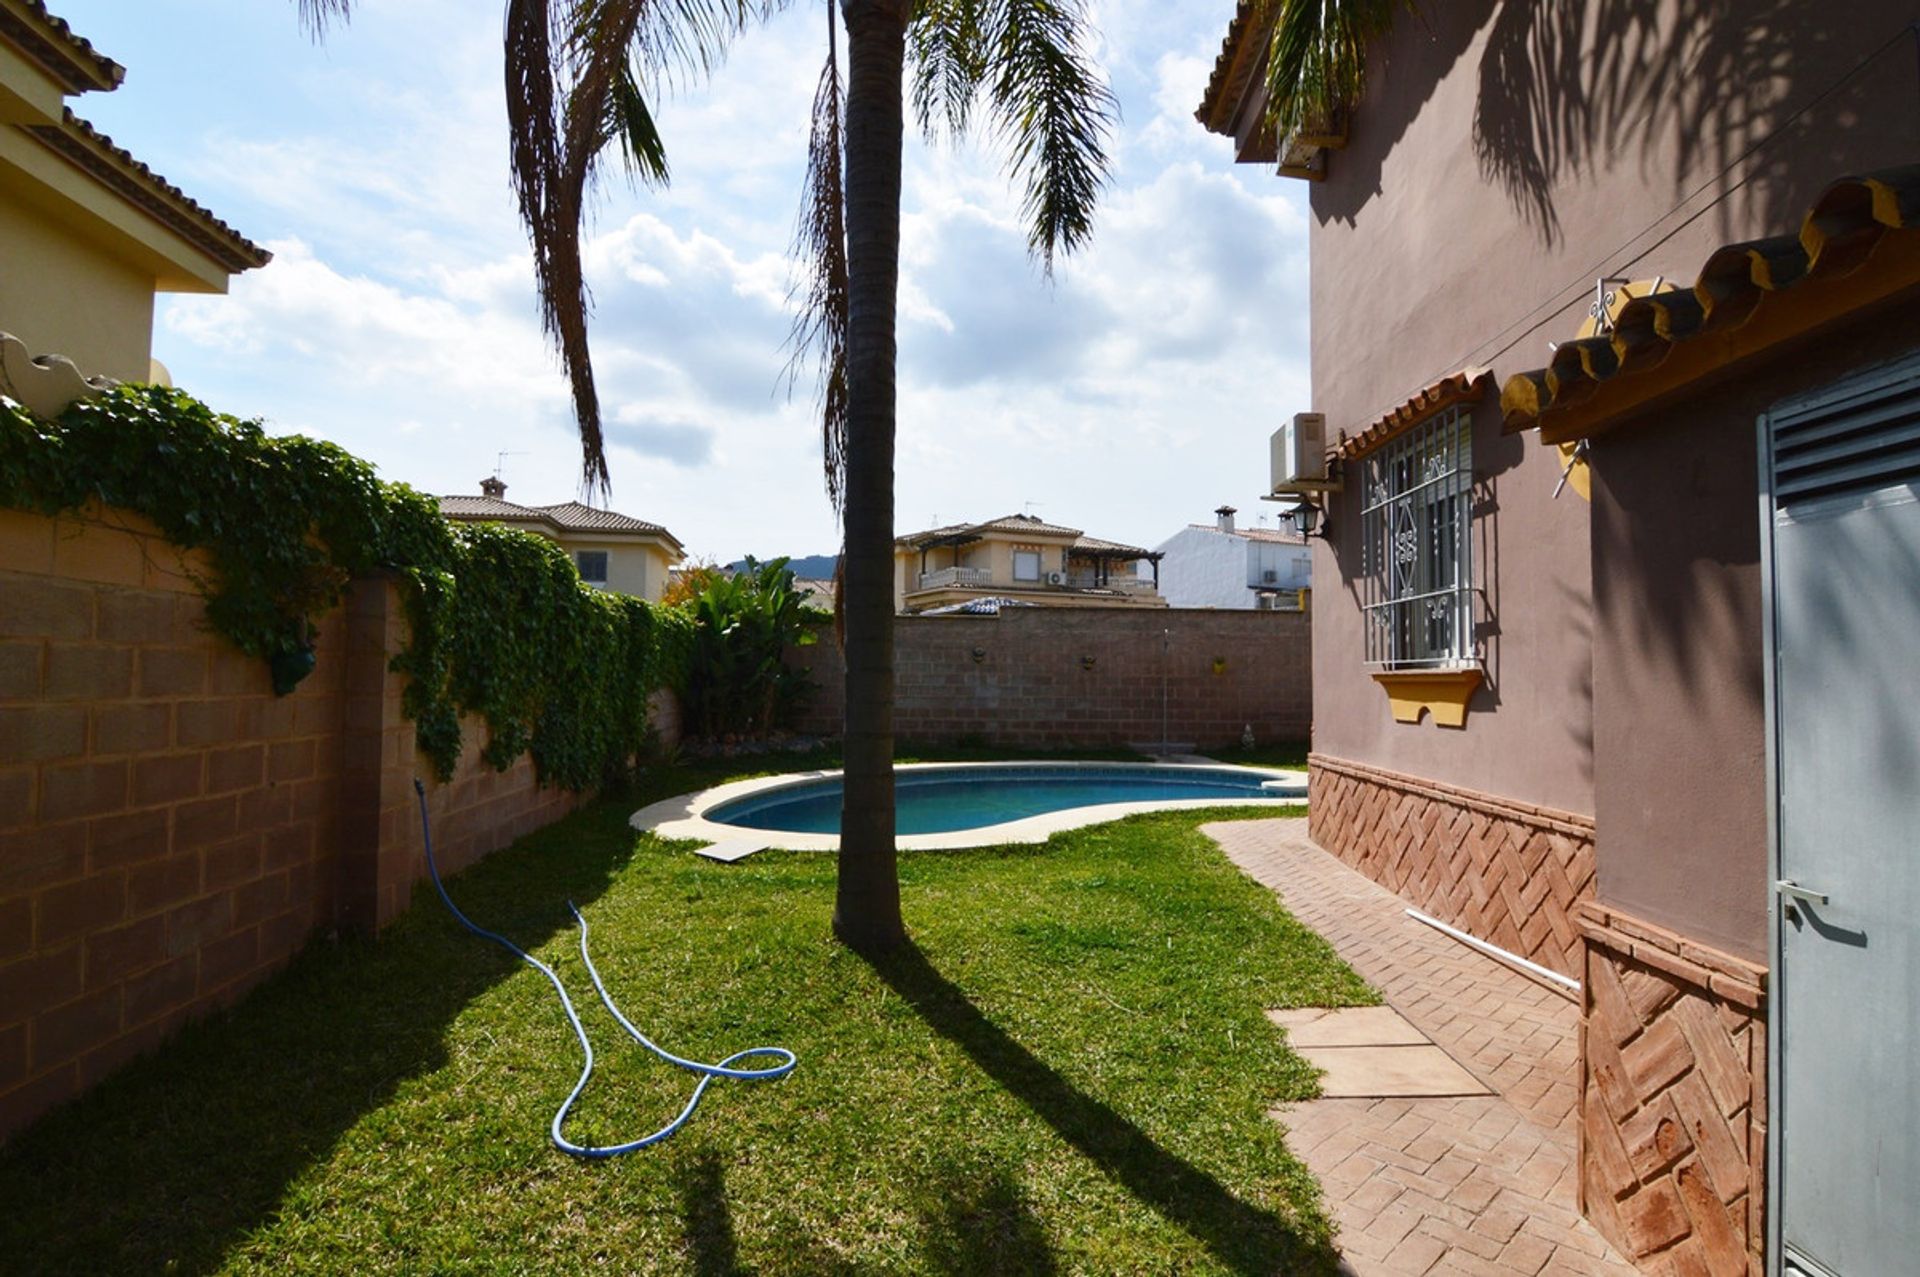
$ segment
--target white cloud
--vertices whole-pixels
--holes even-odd
[[[1260,169],[1233,169],[1227,146],[1191,120],[1227,16],[1148,0],[1102,0],[1097,9],[1126,120],[1113,145],[1117,168],[1089,249],[1046,280],[1027,254],[1019,200],[990,144],[908,145],[902,232],[899,523],[1003,513],[1034,500],[1045,515],[1115,538],[1153,543],[1223,501],[1252,506],[1268,430],[1307,401],[1305,218],[1301,194]],[[557,502],[576,491],[578,460],[566,386],[539,330],[528,253],[507,188],[497,23],[455,23],[470,0],[368,0],[352,29],[290,63],[271,112],[178,118],[173,164],[204,202],[277,238],[273,265],[237,279],[231,297],[173,298],[163,309],[157,352],[184,384],[220,407],[337,440],[395,476],[434,491],[467,490],[502,454],[516,498]],[[596,309],[592,332],[618,508],[666,523],[696,551],[722,558],[831,550],[838,536],[823,496],[810,386],[784,395],[791,235],[825,23],[817,6],[802,3],[741,40],[710,89],[681,92],[659,108],[676,173],[671,191],[632,193],[617,179],[603,192],[585,250]]]

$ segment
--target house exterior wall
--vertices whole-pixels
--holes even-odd
[[[988,583],[944,589],[912,604],[916,609],[985,596],[1015,595],[1048,606],[1160,606],[1161,596],[1147,593],[1136,596],[1137,602],[1105,596],[1078,599],[1070,589],[1047,585],[1046,577],[1055,572],[1071,572],[1066,555],[1072,541],[1058,538],[1025,537],[1017,533],[993,531],[967,546],[930,548],[926,553],[926,571],[930,573],[957,566],[987,571]],[[896,611],[906,610],[908,595],[920,592],[921,550],[896,547],[895,594]],[[1039,581],[1016,581],[1014,577],[1015,553],[1033,549],[1042,555]],[[1114,564],[1113,581],[1116,587],[1134,579],[1131,564]],[[1151,577],[1140,578],[1151,584]]]
[[[577,796],[537,784],[528,758],[499,773],[479,759],[483,725],[467,722],[466,748],[449,783],[436,782],[414,752],[414,725],[400,711],[404,680],[389,664],[406,639],[405,606],[391,582],[365,579],[319,626],[316,671],[286,698],[273,695],[266,666],[211,632],[188,571],[210,571],[204,559],[176,551],[146,521],[120,510],[57,518],[0,509],[0,1138],[157,1045],[183,1024],[229,1005],[286,962],[312,935],[338,926],[377,931],[403,912],[425,870],[413,779],[426,781],[440,866],[451,873],[572,810]],[[669,739],[678,717],[662,703],[656,724]]]
[[[1108,608],[1014,608],[993,616],[906,616],[895,619],[895,736],[902,741],[974,741],[1011,747],[1119,746],[1157,742],[1166,737],[1205,748],[1236,743],[1249,725],[1260,743],[1304,740],[1312,717],[1308,669],[1309,629],[1304,613]],[[826,736],[840,733],[844,712],[843,655],[832,641],[790,649],[788,662],[809,671],[819,688],[799,727]]]
[[[638,544],[628,541],[605,540],[570,535],[561,538],[559,542],[571,558],[578,551],[605,551],[608,555],[608,578],[604,586],[611,591],[635,596],[657,603],[664,592],[671,563],[662,547],[651,543]]]
[[[1347,147],[1329,153],[1327,180],[1309,185],[1314,409],[1327,413],[1330,440],[1354,433],[1437,378],[1478,363],[1503,374],[1542,362],[1546,342],[1574,335],[1592,295],[1580,281],[1599,255],[1666,217],[1696,187],[1705,192],[1639,242],[1648,245],[1728,187],[1707,179],[1885,44],[1890,48],[1802,117],[1750,165],[1738,190],[1637,261],[1625,250],[1606,269],[1687,280],[1719,244],[1792,229],[1820,188],[1839,173],[1904,161],[1920,150],[1915,62],[1888,43],[1912,17],[1910,4],[1867,0],[1839,26],[1811,0],[1780,0],[1763,14],[1664,0],[1638,11],[1477,0],[1397,22],[1369,57],[1369,93],[1352,114]],[[1482,611],[1477,628],[1486,676],[1461,730],[1396,723],[1362,658],[1358,484],[1329,499],[1334,539],[1314,542],[1315,754],[1352,766],[1339,784],[1357,786],[1356,768],[1410,777],[1488,800],[1596,817],[1594,612],[1589,508],[1572,490],[1552,499],[1561,468],[1556,452],[1502,433],[1491,397],[1474,415],[1474,567]],[[1751,905],[1717,932],[1736,953],[1750,953]],[[1328,808],[1314,811],[1315,834],[1326,846],[1345,841]],[[1389,786],[1347,810],[1372,810],[1405,801]],[[1646,878],[1628,847],[1621,884]],[[1438,864],[1456,850],[1436,843],[1419,853]],[[1604,819],[1598,882],[1609,877]],[[1525,844],[1526,828],[1512,826],[1506,841]]]
[[[1791,357],[1697,393],[1593,440],[1595,593],[1594,686],[1597,814],[1607,839],[1598,882],[1600,901],[1763,965],[1766,960],[1768,885],[1762,600],[1757,420],[1771,405],[1920,347],[1920,303],[1910,302],[1794,351]]]
[[[70,358],[85,375],[144,382],[149,376],[155,279],[71,231],[69,223],[20,198],[20,186],[0,180],[0,319],[0,330],[17,336],[33,355],[56,354]]]
[[[1257,596],[1249,581],[1260,579],[1261,569],[1272,568],[1276,574],[1274,589],[1300,589],[1309,586],[1311,553],[1307,547],[1274,542],[1257,541],[1209,528],[1188,527],[1156,547],[1165,554],[1159,568],[1160,592],[1174,608],[1213,608],[1253,610]]]

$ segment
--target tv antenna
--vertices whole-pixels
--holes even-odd
[[[509,456],[529,455],[524,451],[517,451],[503,450],[496,453],[496,468],[494,472],[494,478],[499,479],[504,468],[504,459]]]
[[[1043,505],[1046,503],[1029,499],[1024,502],[1024,514],[1028,517],[1032,518],[1032,511],[1034,507]]]

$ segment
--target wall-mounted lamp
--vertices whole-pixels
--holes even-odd
[[[1080,659],[1081,669],[1090,671],[1095,668],[1096,662],[1095,656],[1091,655],[1083,655]]]
[[[985,648],[976,646],[971,651],[971,657],[974,663],[979,664],[985,661],[987,653]]]
[[[1318,506],[1303,498],[1282,516],[1293,524],[1294,529],[1303,536],[1312,537],[1317,533],[1324,539],[1330,539],[1330,521],[1323,518],[1324,511]]]

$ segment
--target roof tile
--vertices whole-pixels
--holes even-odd
[[[1693,286],[1631,299],[1620,311],[1609,334],[1561,343],[1547,367],[1519,373],[1507,380],[1500,394],[1505,427],[1509,433],[1549,424],[1553,416],[1588,401],[1597,402],[1644,371],[1663,364],[1675,351],[1702,334],[1726,332],[1755,320],[1756,313],[1793,305],[1806,281],[1841,278],[1858,269],[1881,243],[1893,237],[1911,238],[1920,230],[1920,164],[1840,179],[1828,187],[1805,216],[1798,233],[1724,246],[1707,257]]]

